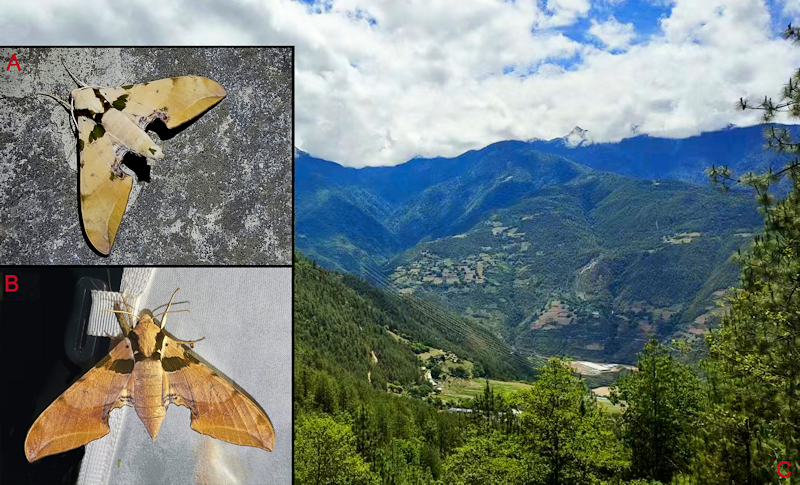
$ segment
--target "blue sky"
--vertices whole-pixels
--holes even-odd
[[[0,8],[0,33],[4,44],[91,44],[296,45],[296,145],[314,155],[352,166],[393,165],[418,156],[452,156],[504,139],[553,138],[567,134],[575,125],[587,130],[594,141],[615,141],[631,136],[633,127],[652,136],[681,137],[723,128],[730,123],[742,126],[758,123],[758,113],[737,111],[733,105],[741,97],[777,96],[783,84],[800,66],[800,49],[779,37],[786,24],[800,18],[800,0],[433,0],[421,1],[379,0],[327,0],[323,2],[283,0],[254,0],[234,2],[198,0],[181,4],[155,5],[136,0],[117,7],[98,1],[5,2]]]

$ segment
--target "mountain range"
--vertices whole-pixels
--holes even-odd
[[[738,269],[731,257],[737,249],[748,243],[763,224],[750,191],[722,192],[708,185],[703,170],[713,165],[728,165],[738,173],[783,167],[786,156],[765,151],[762,127],[728,129],[685,139],[665,139],[641,136],[614,143],[593,143],[587,131],[577,128],[568,135],[554,140],[504,141],[451,158],[417,158],[393,167],[349,168],[296,151],[295,164],[295,249],[327,267],[364,276],[375,284],[442,304],[492,331],[519,351],[535,355],[563,355],[590,360],[630,363],[648,337],[697,337],[706,332],[728,287],[737,283]]]

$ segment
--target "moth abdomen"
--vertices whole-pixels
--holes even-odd
[[[133,152],[149,159],[160,159],[164,157],[161,147],[153,142],[152,139],[133,122],[120,111],[115,109],[109,109],[102,117],[102,123],[108,132],[112,133],[114,138]]]

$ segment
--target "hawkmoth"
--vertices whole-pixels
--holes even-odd
[[[133,407],[154,442],[169,404],[185,406],[191,410],[191,428],[198,432],[238,445],[251,446],[270,451],[274,448],[274,430],[268,416],[256,402],[229,380],[203,364],[188,346],[198,341],[175,340],[164,331],[166,316],[172,303],[171,299],[160,323],[148,315],[141,316],[135,326],[125,316],[134,314],[115,308],[124,337],[109,353],[42,412],[30,428],[24,446],[26,457],[31,462],[43,457],[82,446],[109,433],[108,416],[111,411],[125,405]]]
[[[133,180],[121,167],[122,158],[129,152],[144,157],[148,162],[164,158],[162,147],[154,142],[144,130],[153,120],[160,119],[168,129],[176,128],[193,119],[222,100],[228,94],[221,85],[210,79],[194,75],[168,78],[145,83],[112,87],[89,86],[75,78],[67,68],[69,75],[82,87],[70,91],[71,104],[49,94],[39,93],[57,100],[69,109],[78,137],[79,165],[79,190],[81,217],[87,238],[93,247],[103,255],[109,255],[126,208]]]

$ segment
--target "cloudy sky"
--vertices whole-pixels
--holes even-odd
[[[800,65],[800,48],[780,38],[780,33],[790,21],[800,18],[800,0],[328,0],[323,2],[278,0],[225,1],[194,0],[166,8],[152,2],[130,1],[123,7],[101,1],[4,2],[0,9],[0,35],[3,44],[224,45],[296,45],[296,146],[316,156],[351,166],[394,165],[418,156],[452,156],[505,139],[553,138],[566,135],[575,125],[587,130],[594,141],[616,141],[636,133],[670,137],[684,137],[734,124],[743,126],[757,123],[758,113],[734,110],[738,98],[774,96]]]

